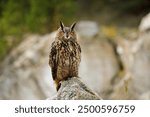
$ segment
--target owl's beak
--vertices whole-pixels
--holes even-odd
[[[65,35],[65,39],[69,39],[69,34],[67,33],[65,33],[64,37]]]

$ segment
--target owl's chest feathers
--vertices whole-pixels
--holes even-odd
[[[80,54],[78,48],[79,45],[78,44],[76,41],[68,40],[64,40],[66,41],[58,41],[56,42],[57,48],[57,57],[58,65],[61,67],[67,67],[74,66],[74,64],[78,64],[79,61],[78,61],[80,58]]]

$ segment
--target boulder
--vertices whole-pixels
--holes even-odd
[[[139,26],[139,31],[142,32],[146,32],[150,30],[150,13],[148,14],[144,17],[143,17]]]
[[[105,97],[105,93],[112,88],[112,83],[111,83],[116,74],[118,73],[119,69],[119,64],[117,60],[117,55],[116,57],[114,49],[113,47],[111,43],[110,43],[105,39],[99,39],[99,36],[97,39],[93,40],[88,42],[88,41],[82,38],[81,46],[82,48],[82,56],[80,68],[80,72],[79,73],[83,80],[91,89],[95,91],[102,96],[103,99]]]
[[[76,28],[78,33],[79,33],[79,35],[86,37],[91,38],[95,36],[99,33],[99,26],[97,22],[93,21],[79,21],[77,24]]]
[[[82,82],[80,78],[74,77],[72,78],[68,78],[70,79],[61,82],[61,86],[56,95],[57,96],[55,96],[50,99],[59,100],[99,100],[102,98],[98,96],[95,92],[90,89]]]
[[[1,70],[0,79],[0,99],[45,99],[50,96],[54,94],[55,92],[52,79],[51,76],[50,68],[48,65],[48,57],[50,48],[49,48],[55,34],[56,33],[52,33],[44,36],[34,35],[28,35],[21,44],[12,51],[7,57],[4,61],[2,65],[1,65],[3,69]]]
[[[138,96],[139,97],[149,91],[150,87],[150,37],[149,39],[150,35],[150,31],[149,33],[141,35],[139,38],[139,40],[143,40],[142,41],[140,45],[139,49],[135,54],[134,52],[134,57],[133,66],[131,67],[131,71],[134,79],[133,80],[133,84],[132,84],[133,86],[136,90],[136,92]]]
[[[139,31],[146,31],[146,33],[140,33],[140,36],[137,32],[137,38],[135,39],[118,39],[118,49],[119,47],[121,51],[120,56],[125,68],[124,73],[124,75],[120,77],[121,80],[113,85],[113,90],[109,98],[110,99],[147,99],[149,98],[150,80],[150,32],[146,29],[148,29],[148,24],[147,27],[139,29]],[[148,21],[148,19],[147,19],[149,15],[147,15],[145,19],[141,21],[140,28],[143,24],[142,23],[146,21]]]

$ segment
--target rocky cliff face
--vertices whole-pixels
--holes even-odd
[[[150,30],[149,32],[150,26],[149,24],[150,20],[150,16],[149,14],[143,18],[139,27],[139,31],[136,36],[128,38],[129,39],[122,39],[118,41],[118,50],[121,50],[120,53],[119,52],[123,64],[124,64],[125,69],[124,70],[124,74],[121,80],[116,84],[114,84],[114,87],[112,95],[109,97],[112,99],[150,99],[150,51]]]
[[[82,60],[80,67],[80,71],[79,75],[84,82],[93,90],[102,96],[103,99],[150,99],[150,62],[150,38],[149,40],[150,34],[149,30],[143,28],[134,38],[132,37],[128,39],[124,38],[118,38],[115,45],[108,40],[103,38],[99,35],[98,24],[96,27],[96,23],[90,23],[83,22],[77,27],[79,34],[79,42],[81,46],[82,50]],[[0,78],[0,99],[46,99],[50,97],[56,93],[54,84],[52,80],[50,68],[48,64],[48,58],[51,44],[55,36],[55,32],[42,36],[38,35],[29,35],[25,37],[24,41],[10,53],[1,65]],[[86,31],[81,31],[84,30],[84,26],[88,27],[93,28],[94,32],[88,33],[88,37],[86,37]],[[121,63],[124,69],[119,68]],[[80,25],[83,28],[79,28]],[[141,23],[140,28],[142,27]],[[91,24],[88,26],[86,25]]]
[[[3,99],[44,99],[50,96],[54,93],[53,84],[51,77],[50,69],[48,65],[48,57],[49,53],[48,53],[50,48],[49,47],[52,41],[52,37],[54,36],[54,33],[52,33],[41,37],[41,36],[36,35],[32,36],[27,36],[25,40],[17,47],[14,49],[3,63],[2,67],[2,71],[0,77],[0,98]]]

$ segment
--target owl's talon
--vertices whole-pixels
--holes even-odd
[[[61,87],[61,83],[59,83],[56,87],[57,92],[60,88]]]

